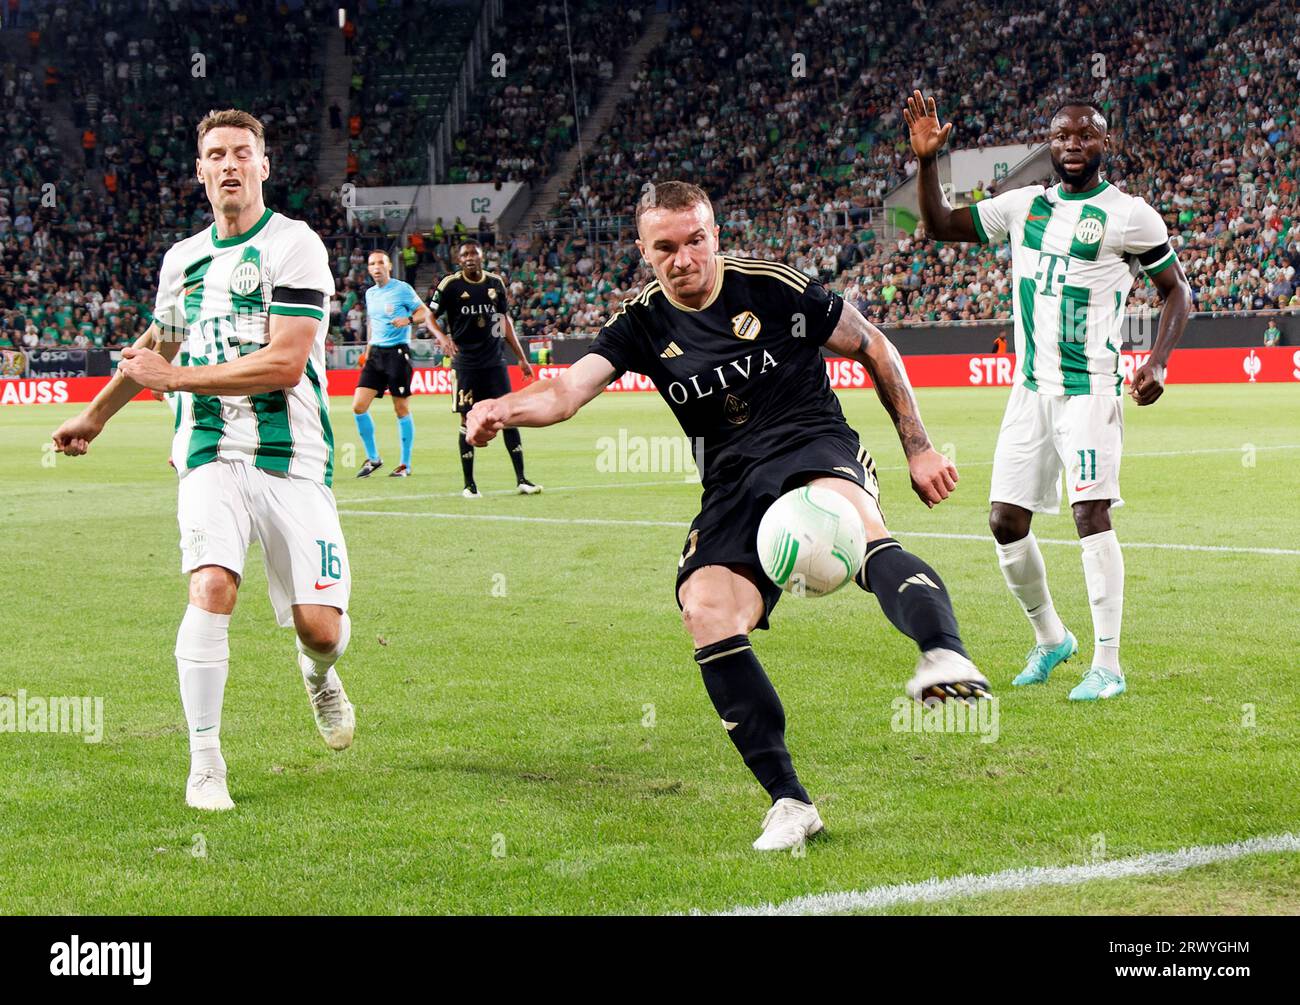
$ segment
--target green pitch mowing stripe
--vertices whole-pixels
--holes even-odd
[[[890,526],[945,578],[969,651],[1000,697],[998,737],[895,731],[891,719],[917,656],[857,588],[822,598],[783,596],[754,644],[785,705],[790,751],[828,829],[800,858],[752,852],[767,803],[709,706],[673,594],[680,555],[703,489],[676,470],[609,470],[601,439],[682,435],[657,394],[603,394],[563,425],[523,431],[529,473],[547,492],[517,497],[508,452],[496,441],[475,456],[481,500],[445,497],[463,484],[444,396],[412,397],[416,425],[439,432],[417,440],[411,480],[353,479],[362,456],[354,426],[336,427],[336,491],[352,568],[351,643],[337,669],[358,712],[354,747],[335,754],[320,741],[300,679],[292,631],[275,626],[260,547],[251,548],[230,629],[231,661],[221,731],[235,811],[208,815],[183,806],[189,752],[172,651],[187,595],[178,567],[177,476],[167,465],[173,418],[158,401],[127,404],[83,457],[48,456],[49,433],[80,404],[6,408],[0,433],[0,513],[8,538],[0,606],[42,616],[9,620],[0,666],[0,703],[25,695],[103,698],[101,742],[72,733],[6,731],[0,718],[0,913],[659,914],[785,903],[796,897],[1090,862],[1100,832],[1110,861],[1295,831],[1300,690],[1279,685],[1279,669],[1300,665],[1300,638],[1279,629],[1298,558],[1255,551],[1300,549],[1294,487],[1300,386],[1170,386],[1156,407],[1138,409],[1125,397],[1124,505],[1113,517],[1128,567],[1121,659],[1130,689],[1120,700],[1082,708],[1065,700],[1091,653],[1026,693],[1008,687],[1034,637],[998,570],[987,528],[989,466],[1009,389],[918,389],[930,437],[956,451],[961,484],[933,511],[915,498],[894,426],[870,389],[839,394],[848,421],[881,464],[881,493]],[[1170,909],[1244,911],[1300,906],[1294,898],[1257,896],[1258,869],[1273,860],[1269,889],[1300,888],[1296,854],[1272,852],[1172,875]],[[1070,512],[1034,517],[1051,570],[1053,599],[1066,625],[1083,639],[1091,618]],[[1062,913],[1115,906],[1086,892],[1151,878],[1034,888]],[[1219,900],[1179,895],[1212,869]],[[395,424],[379,422],[380,451],[398,450]],[[931,905],[935,911],[1019,895],[1004,893]]]

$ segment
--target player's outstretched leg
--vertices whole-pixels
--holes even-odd
[[[1109,519],[1109,502],[1075,503],[1074,512],[1081,539],[1083,565],[1094,627],[1095,648],[1091,666],[1081,682],[1069,694],[1072,701],[1089,701],[1113,697],[1125,693],[1126,681],[1119,663],[1119,646],[1122,615],[1125,571],[1122,551]]]
[[[874,491],[874,478],[867,482],[872,491],[855,480],[824,476],[813,479],[808,483],[841,494],[851,502],[862,518],[867,538],[864,563],[854,579],[862,589],[873,594],[890,623],[917,644],[921,653],[906,691],[916,701],[982,698],[991,696],[989,683],[970,660],[961,640],[951,601],[941,577],[927,564],[889,536]]]
[[[916,642],[921,652],[912,680],[907,685],[907,695],[919,701],[988,697],[990,685],[970,660],[962,642],[946,586],[935,570],[892,538],[883,537],[868,542],[864,564],[856,579],[858,585],[875,596],[884,614],[898,630]]]
[[[350,637],[350,618],[335,608],[316,605],[293,605],[293,616],[297,635],[298,661],[318,729],[327,745],[333,750],[344,750],[352,744],[355,728],[355,713],[334,666],[346,650]]]
[[[695,659],[700,668],[704,685],[728,735],[745,763],[773,801],[762,823],[763,832],[752,846],[759,851],[793,849],[824,827],[796,773],[785,740],[785,710],[754,652],[748,635],[762,615],[763,603],[756,587],[745,577],[723,566],[705,566],[695,571],[679,589],[684,622],[695,643]]]
[[[475,449],[469,442],[467,438],[467,428],[462,420],[460,427],[459,425],[458,445],[464,480],[463,497],[468,498],[481,498],[474,479],[474,463]]]
[[[994,502],[990,510],[989,524],[995,539],[999,565],[1010,590],[1022,607],[1034,630],[1036,642],[1027,655],[1025,666],[1012,681],[1013,687],[1045,683],[1055,667],[1068,660],[1079,650],[1075,636],[1067,630],[1056,611],[1048,588],[1045,564],[1036,539],[1030,530],[1032,514],[1029,510],[1007,503]]]
[[[513,465],[517,481],[518,493],[528,495],[537,494],[542,491],[542,487],[534,484],[525,477],[523,452],[521,436],[518,429],[511,427],[503,430],[503,439]]]
[[[229,659],[228,628],[235,599],[235,578],[227,570],[208,566],[195,570],[191,578],[190,601],[178,630],[175,651],[181,697],[188,728],[191,759],[186,788],[186,803],[193,808],[207,810],[227,810],[235,808],[227,787],[227,767],[221,752],[220,738],[221,716]],[[218,608],[226,613],[212,612],[199,604]]]

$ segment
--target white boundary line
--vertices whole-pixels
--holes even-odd
[[[599,518],[572,518],[529,516],[509,514],[423,512],[339,509],[339,516],[425,518],[455,520],[471,520],[569,525],[688,528],[689,522]],[[1300,549],[1187,544],[1154,542],[1138,542],[1121,539],[1121,546],[1126,549],[1144,549],[1279,556],[1300,556]],[[981,542],[992,546],[992,536],[986,535],[896,530],[895,534],[900,537]],[[1079,547],[1079,540],[1043,538],[1036,538],[1040,544]]]
[[[736,907],[717,913],[728,916],[775,916],[820,915],[873,910],[914,903],[933,903],[994,893],[1057,886],[1070,886],[1096,881],[1178,873],[1188,869],[1257,854],[1281,852],[1300,853],[1300,837],[1290,832],[1225,844],[1194,846],[1171,852],[1146,853],[1129,858],[1071,866],[1015,868],[991,874],[965,874],[946,879],[932,878],[923,882],[881,886],[859,891],[806,895],[778,903]],[[691,914],[707,913],[695,909]]]

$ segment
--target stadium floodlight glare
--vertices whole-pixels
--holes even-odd
[[[345,26],[347,18],[346,12],[346,8],[340,7],[338,10],[338,25],[341,30]]]

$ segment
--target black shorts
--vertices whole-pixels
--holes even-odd
[[[741,481],[706,490],[700,512],[692,523],[679,564],[674,593],[692,572],[705,565],[748,566],[763,599],[764,612],[756,628],[768,629],[768,617],[783,591],[763,573],[756,540],[760,521],[771,504],[784,493],[822,476],[843,477],[860,485],[879,502],[879,493],[874,461],[856,440],[847,437],[827,436],[766,459],[752,467]]]
[[[465,369],[453,368],[453,411],[460,414],[466,414],[479,401],[498,398],[510,393],[511,386],[508,368],[503,365],[495,367],[480,369]]]
[[[410,397],[413,372],[410,356],[410,348],[406,344],[387,347],[372,347],[368,352],[367,361],[358,380],[358,387],[375,390],[381,399],[387,390],[396,398]]]

